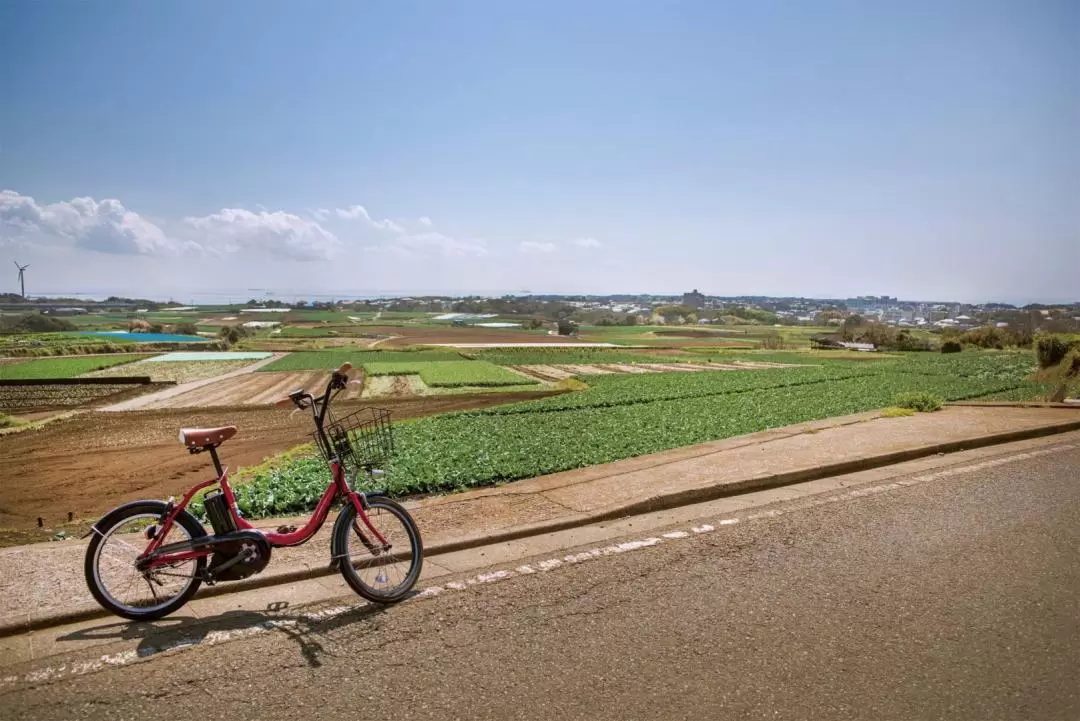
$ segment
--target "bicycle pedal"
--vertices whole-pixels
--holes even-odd
[[[282,525],[277,528],[277,533],[283,534],[294,533],[298,528],[294,525]]]

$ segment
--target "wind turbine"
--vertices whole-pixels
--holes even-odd
[[[21,296],[25,299],[25,290],[24,273],[26,269],[30,267],[29,264],[21,266],[15,261],[13,261],[18,269],[18,278],[20,285],[21,292]]]

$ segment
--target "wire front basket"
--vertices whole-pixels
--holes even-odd
[[[392,426],[390,420],[390,411],[369,407],[349,414],[339,419],[328,417],[324,425],[326,441],[317,432],[313,434],[323,456],[328,462],[336,458],[346,464],[358,468],[378,466],[383,463],[392,455],[394,448]]]

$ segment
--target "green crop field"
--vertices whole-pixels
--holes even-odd
[[[99,336],[83,335],[73,332],[52,332],[48,333],[32,333],[6,334],[0,335],[0,354],[8,354],[17,355],[23,353],[33,355],[35,351],[46,352],[53,349],[77,347],[83,349],[89,349],[95,347],[106,347],[110,349],[117,349],[120,344],[107,336]]]
[[[356,335],[363,332],[360,326],[326,325],[315,327],[287,326],[280,329],[280,333],[274,333],[286,338],[293,337],[322,337],[345,336]]]
[[[463,361],[462,356],[457,353],[448,351],[375,351],[352,349],[334,349],[336,350],[294,352],[260,369],[266,371],[332,370],[347,361],[355,365],[370,363],[421,362],[440,361]]]
[[[47,379],[68,378],[117,365],[137,361],[147,357],[143,355],[119,355],[97,356],[75,356],[47,358],[0,365],[0,379]]]
[[[1045,385],[1027,380],[1035,367],[1031,353],[965,351],[958,354],[897,354],[877,361],[835,360],[810,367],[594,377],[585,391],[529,402],[420,419],[397,426],[397,451],[382,485],[397,494],[452,490],[531,477],[812,420],[882,408],[893,404],[899,393],[924,390],[951,401],[976,398],[1029,399],[1046,392]],[[310,510],[325,487],[325,469],[318,461],[298,460],[279,471],[258,477],[240,493],[241,508],[253,517]],[[755,359],[814,362],[818,355],[789,353],[748,354]]]
[[[595,364],[651,363],[700,362],[704,359],[692,356],[656,353],[647,355],[619,349],[563,347],[565,348],[523,348],[519,349],[505,348],[472,352],[465,351],[478,360],[504,365]]]
[[[757,347],[764,338],[778,333],[786,345],[793,347],[809,347],[809,337],[822,333],[835,332],[835,328],[804,326],[742,325],[677,325],[651,326],[582,326],[578,332],[582,339],[598,342],[607,342],[626,345],[665,346],[673,347],[712,346]]]
[[[362,362],[365,372],[373,376],[392,375],[418,375],[426,385],[437,388],[518,386],[536,384],[535,380],[517,374],[494,364],[481,361],[457,360],[459,361],[411,362]]]

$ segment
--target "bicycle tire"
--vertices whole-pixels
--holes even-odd
[[[100,547],[116,528],[126,520],[139,516],[155,515],[159,518],[167,512],[166,502],[149,500],[130,503],[114,509],[95,524],[91,540],[87,548],[84,563],[84,574],[87,585],[93,597],[106,610],[121,617],[137,621],[155,620],[174,612],[187,603],[200,587],[206,564],[206,558],[197,558],[192,579],[181,593],[168,602],[141,611],[117,603],[101,582],[97,567]],[[195,517],[185,510],[179,513],[174,522],[182,527],[192,539],[207,536],[205,530]]]
[[[409,569],[400,583],[387,590],[379,590],[364,580],[352,560],[350,552],[354,538],[363,545],[367,545],[354,533],[354,520],[362,532],[366,530],[363,523],[356,519],[356,510],[351,503],[346,503],[337,517],[333,531],[332,548],[334,559],[347,584],[360,596],[375,603],[388,604],[396,603],[406,598],[419,578],[423,562],[423,547],[419,530],[408,511],[395,501],[384,497],[369,498],[366,513],[377,529],[386,537],[386,532],[377,519],[382,515],[379,511],[386,511],[401,523],[409,542]]]

